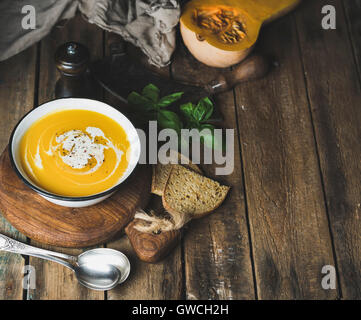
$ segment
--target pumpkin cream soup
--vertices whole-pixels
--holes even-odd
[[[126,155],[130,147],[125,131],[119,124],[110,118],[96,112],[85,110],[67,110],[52,113],[40,119],[30,127],[21,140],[20,151],[22,166],[31,180],[40,187],[50,192],[64,196],[86,196],[102,192],[116,185],[128,166]]]

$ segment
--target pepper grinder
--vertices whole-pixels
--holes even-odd
[[[58,98],[72,97],[85,98],[96,98],[96,94],[97,90],[94,89],[94,82],[90,75],[88,67],[90,57],[88,49],[84,45],[74,42],[69,42],[62,45],[56,50],[55,59],[56,66],[61,76],[57,82],[55,88],[55,97]]]

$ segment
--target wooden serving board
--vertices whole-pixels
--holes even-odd
[[[0,157],[0,209],[6,219],[18,230],[30,238],[43,243],[64,247],[86,247],[103,243],[115,237],[133,219],[136,207],[144,207],[147,203],[150,195],[151,171],[149,166],[139,165],[129,178],[121,185],[116,193],[99,204],[83,208],[68,208],[53,204],[43,198],[23,183],[11,166],[7,148]]]

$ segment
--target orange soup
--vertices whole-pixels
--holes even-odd
[[[85,110],[66,110],[52,113],[40,119],[30,127],[23,137],[20,144],[20,153],[22,165],[30,179],[38,186],[50,192],[64,196],[87,196],[102,192],[116,185],[128,167],[127,156],[130,146],[125,130],[115,121],[108,117],[96,112]]]

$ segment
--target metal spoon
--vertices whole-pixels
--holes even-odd
[[[32,256],[56,262],[72,270],[81,284],[91,289],[105,291],[113,288],[127,279],[130,271],[130,264],[128,258],[122,253],[116,250],[105,248],[99,248],[86,251],[78,256],[74,256],[33,247],[0,234],[0,251],[4,251]]]

